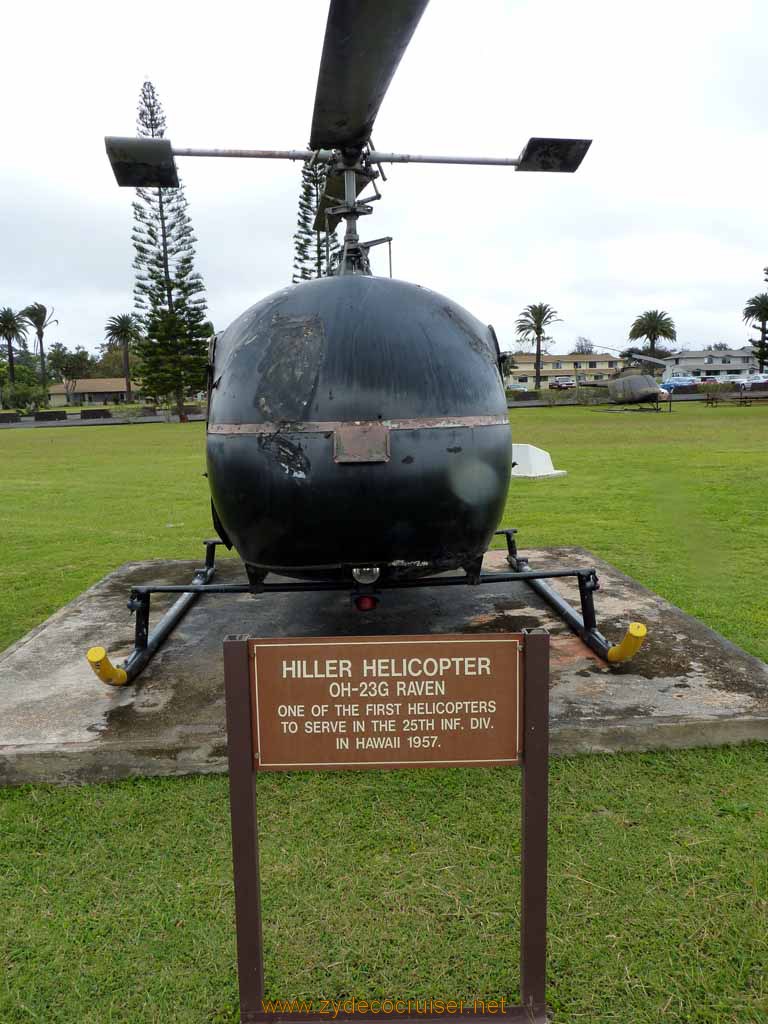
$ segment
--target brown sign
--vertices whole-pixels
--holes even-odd
[[[342,637],[307,639],[253,639],[248,642],[251,671],[255,767],[274,770],[518,764],[522,752],[521,665],[521,635],[495,634],[485,637],[443,634],[427,636],[389,637]]]
[[[256,788],[258,769],[391,767],[412,765],[491,764],[520,761],[521,804],[520,871],[520,1005],[507,1007],[502,1015],[508,1023],[547,1024],[546,977],[549,636],[540,630],[526,635],[496,634],[486,637],[444,636],[262,640],[233,637],[224,642],[224,671],[241,1023],[273,1024],[280,1015],[265,1009],[264,970]],[[370,750],[335,743],[358,736],[401,738],[399,748]],[[337,1019],[336,1024],[381,1024],[380,1017],[358,1009]],[[465,705],[444,715],[436,709],[408,709],[408,705],[439,701]],[[452,1024],[478,1024],[492,1017],[473,1011],[454,1015]],[[305,1024],[328,1024],[328,1009],[299,1014]],[[405,704],[398,714],[361,708],[365,704]],[[404,727],[404,722],[435,718],[434,729]],[[445,1024],[445,1014],[436,1009],[423,1015],[429,1024]],[[370,698],[359,693],[363,683],[388,690]],[[330,686],[358,687],[357,692],[331,697]],[[344,731],[310,724],[335,721],[348,723]],[[509,811],[499,807],[503,828],[509,826]],[[418,736],[429,741],[420,745],[401,742]],[[472,702],[492,704],[482,713]],[[445,684],[445,693],[437,694],[437,683]],[[261,743],[261,765],[256,743]],[[302,893],[296,894],[299,911]],[[357,714],[347,710],[357,704]]]

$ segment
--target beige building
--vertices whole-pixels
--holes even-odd
[[[547,388],[551,379],[557,377],[571,377],[578,383],[605,380],[617,374],[626,364],[617,354],[596,353],[570,353],[566,355],[542,353],[541,386]],[[535,386],[535,354],[530,352],[512,353],[517,368],[512,369],[505,377],[505,384],[523,384],[531,391]]]
[[[126,378],[93,378],[91,379],[78,379],[50,385],[48,389],[49,405],[54,408],[69,405],[98,404],[125,402],[127,395]],[[136,396],[137,386],[132,383],[132,394]]]

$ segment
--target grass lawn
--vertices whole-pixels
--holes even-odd
[[[768,1023],[768,750],[758,744],[736,749],[562,759],[552,765],[551,885],[549,997],[559,1022],[757,1024]],[[473,770],[277,775],[260,779],[268,991],[271,996],[515,997],[519,774],[513,769]],[[194,778],[73,788],[29,787],[0,793],[1,1022],[229,1024],[237,1019],[226,779]],[[671,415],[564,408],[512,411],[515,438],[547,448],[568,478],[514,483],[504,521],[521,529],[521,545],[578,544],[590,548],[760,657],[768,660],[768,611],[763,564],[768,545],[768,408],[708,408],[694,403],[676,406]],[[3,586],[0,590],[0,650],[122,561],[150,557],[197,557],[200,538],[210,534],[201,424],[0,432],[0,524],[4,541]]]

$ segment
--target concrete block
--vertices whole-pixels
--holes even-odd
[[[511,474],[512,478],[540,478],[563,477],[567,475],[567,471],[555,469],[550,455],[547,451],[528,444],[513,444],[513,466]]]
[[[648,641],[634,660],[612,669],[585,646],[525,583],[384,592],[378,610],[360,614],[344,592],[291,593],[278,595],[206,595],[194,606],[138,680],[120,689],[100,683],[84,660],[90,644],[103,644],[118,664],[132,647],[133,620],[125,605],[132,585],[190,582],[198,562],[152,561],[130,563],[112,572],[0,655],[0,783],[46,782],[77,783],[123,778],[135,775],[175,775],[226,771],[222,641],[229,634],[261,636],[403,635],[417,633],[492,633],[544,627],[551,633],[551,751],[556,754],[657,749],[768,740],[768,667],[591,553],[576,547],[524,550],[534,568],[596,568],[602,586],[596,597],[599,626],[610,642],[619,642],[629,621],[642,621],[649,627]],[[217,582],[245,582],[245,573],[238,558],[224,557],[217,566]],[[557,589],[573,604],[579,604],[575,580],[557,579]],[[485,570],[504,570],[505,552],[494,550],[486,555]],[[153,597],[152,624],[156,623],[175,595]]]

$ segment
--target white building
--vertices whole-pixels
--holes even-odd
[[[663,373],[663,381],[678,376],[704,377],[708,376],[717,377],[725,381],[732,380],[758,372],[759,364],[752,346],[748,345],[739,349],[688,351],[680,351],[664,359],[666,367]]]

